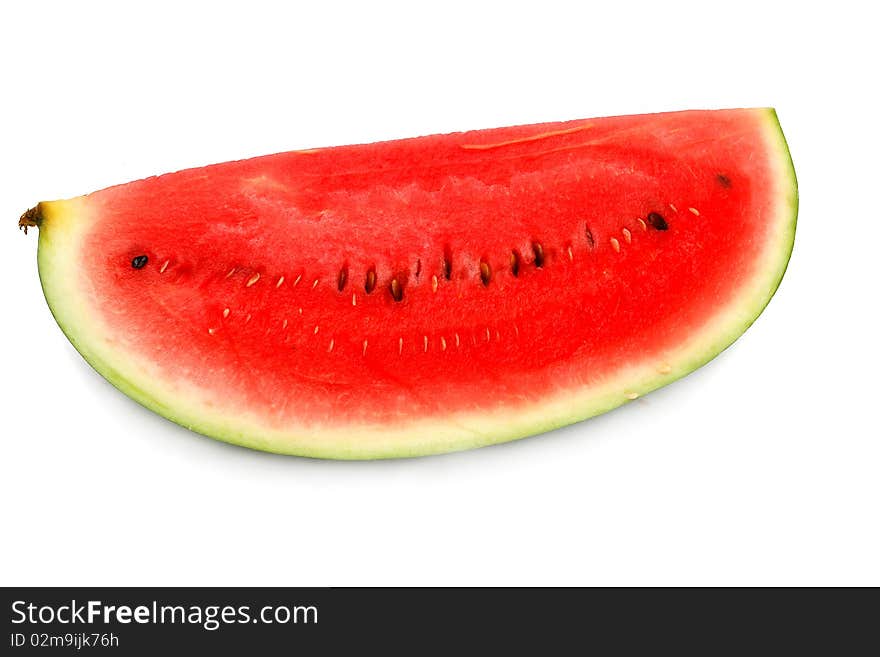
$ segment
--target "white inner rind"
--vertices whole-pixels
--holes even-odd
[[[787,146],[773,110],[758,110],[773,176],[771,197],[776,201],[768,218],[764,247],[751,279],[741,286],[736,296],[707,321],[702,330],[686,338],[677,348],[665,352],[661,363],[654,359],[610,373],[603,382],[556,392],[531,405],[501,406],[478,413],[451,413],[446,416],[410,420],[391,425],[343,425],[271,427],[256,414],[222,408],[211,402],[207,392],[186,381],[163,378],[156,364],[119,345],[113,331],[103,322],[93,300],[100,291],[91,289],[77,266],[83,240],[94,220],[86,197],[40,204],[43,220],[40,232],[38,259],[43,292],[59,325],[82,356],[117,388],[150,409],[187,428],[224,441],[266,451],[321,458],[360,459],[418,456],[483,446],[532,435],[598,415],[682,377],[709,361],[737,339],[754,321],[772,297],[783,276],[793,245],[797,212],[797,186]]]

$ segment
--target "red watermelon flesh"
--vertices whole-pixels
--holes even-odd
[[[559,426],[607,410],[682,376],[716,355],[752,323],[780,283],[793,243],[797,193],[787,149],[772,109],[683,112],[570,121],[284,153],[178,172],[121,185],[70,200],[41,204],[21,221],[40,226],[39,264],[46,297],[63,330],[98,371],[135,399],[185,426],[224,440],[277,452],[344,458],[419,455],[499,442]]]

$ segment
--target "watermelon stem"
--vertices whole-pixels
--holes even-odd
[[[19,228],[24,230],[26,235],[29,227],[39,227],[43,218],[38,205],[28,210],[20,217],[19,224]]]

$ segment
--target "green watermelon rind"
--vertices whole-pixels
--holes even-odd
[[[41,286],[52,313],[67,338],[92,367],[121,391],[149,409],[186,428],[229,443],[270,452],[328,459],[370,459],[421,456],[501,443],[541,433],[599,415],[683,377],[710,361],[740,337],[762,312],[778,288],[787,267],[793,247],[798,211],[797,183],[791,157],[774,109],[756,110],[764,127],[768,153],[776,168],[774,191],[776,205],[771,221],[774,231],[750,284],[742,287],[738,297],[709,320],[702,331],[692,336],[673,353],[667,353],[662,370],[655,361],[634,366],[601,384],[555,392],[544,401],[523,408],[503,407],[485,413],[418,420],[399,425],[299,427],[282,430],[267,427],[240,409],[227,414],[198,397],[198,391],[166,385],[160,373],[118,342],[121,338],[103,327],[95,313],[89,313],[89,296],[100,292],[87,289],[89,283],[76,275],[77,227],[88,225],[87,207],[81,198],[42,204],[38,257]]]

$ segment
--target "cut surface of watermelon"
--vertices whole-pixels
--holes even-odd
[[[40,228],[38,259],[44,294],[61,328],[90,364],[124,393],[185,427],[222,440],[268,451],[328,458],[373,458],[422,455],[496,443],[538,433],[604,412],[691,372],[731,344],[760,315],[782,278],[793,245],[798,193],[788,150],[773,109],[741,109],[614,117],[465,132],[378,143],[297,151],[198,168],[137,181],[64,201],[42,202],[20,221]]]

